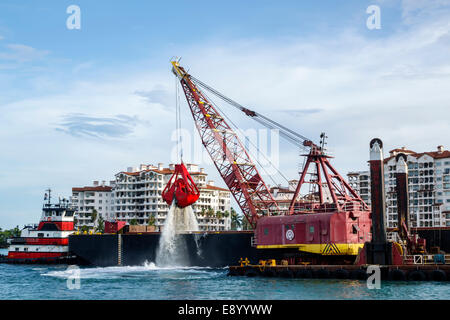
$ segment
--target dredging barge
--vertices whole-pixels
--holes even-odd
[[[187,73],[178,61],[172,61],[172,71],[179,80],[203,144],[231,193],[254,230],[254,234],[248,234],[247,244],[231,246],[233,260],[241,257],[241,265],[230,268],[230,274],[239,274],[238,270],[252,268],[256,270],[262,267],[277,268],[280,264],[287,268],[309,268],[303,266],[349,266],[363,268],[368,264],[404,266],[409,264],[408,256],[426,257],[426,240],[411,232],[408,223],[408,180],[403,171],[398,173],[397,192],[399,199],[398,230],[399,242],[390,242],[386,240],[384,185],[382,142],[378,138],[371,141],[372,209],[368,206],[331,165],[325,147],[326,136],[322,132],[320,144],[316,145],[309,139],[258,113],[239,104]],[[279,130],[280,135],[305,151],[305,160],[295,192],[287,211],[280,210],[277,202],[273,197],[243,145],[224,117],[200,88],[208,91],[268,128]],[[201,252],[202,245],[198,245],[202,235],[193,233],[182,235],[196,246],[187,246]],[[122,235],[118,235],[117,244],[118,264],[123,263],[125,241]],[[439,252],[431,259],[436,264],[447,264],[446,256]],[[185,198],[189,185],[188,179],[182,179],[180,187]],[[211,250],[226,250],[230,247],[225,240],[220,249],[211,247]],[[301,188],[308,186],[308,194],[301,196]],[[172,192],[165,201],[177,198],[176,192]],[[249,264],[249,256],[251,260],[259,259],[258,266]],[[205,246],[210,238],[207,234],[203,239]],[[241,254],[242,248],[249,248],[248,252]],[[226,259],[216,264],[226,263]],[[202,263],[209,262],[207,257]]]
[[[387,240],[385,224],[385,194],[383,164],[382,141],[378,139],[373,139],[370,144],[371,150],[370,155],[372,207],[371,211],[372,229],[372,237],[371,241],[366,242],[353,264],[337,265],[311,265],[293,260],[280,260],[272,259],[259,261],[258,265],[251,265],[248,260],[241,260],[240,265],[229,267],[229,275],[252,276],[313,278],[365,279],[375,271],[374,267],[379,270],[379,277],[383,280],[441,281],[450,280],[450,255],[444,252],[438,247],[432,247],[427,253],[426,240],[409,228],[408,173],[405,154],[397,155],[396,191],[397,201],[398,227],[396,231],[398,238],[396,242]]]

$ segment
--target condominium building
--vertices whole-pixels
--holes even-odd
[[[115,186],[113,190],[115,203],[114,204],[115,219],[129,222],[135,219],[138,224],[148,224],[150,219],[155,219],[155,226],[158,228],[163,226],[168,213],[169,208],[165,201],[162,199],[161,195],[166,185],[174,172],[175,165],[171,164],[168,168],[164,168],[162,162],[158,166],[148,165],[141,165],[137,168],[128,167],[127,171],[120,172],[115,175]],[[231,219],[229,214],[231,209],[230,192],[226,189],[215,186],[213,181],[207,181],[207,175],[203,169],[194,164],[185,164],[187,169],[200,191],[200,198],[192,207],[199,224],[200,230],[229,230],[231,227]]]
[[[114,218],[114,194],[112,190],[114,186],[114,182],[110,182],[110,186],[106,185],[104,180],[100,185],[99,181],[94,181],[92,186],[78,187],[72,188],[71,204],[76,208],[75,219],[76,223],[74,227],[79,228],[83,226],[93,227],[94,223],[92,220],[92,214],[95,208],[97,212],[97,217],[102,217],[103,220],[110,220]]]
[[[278,207],[280,211],[280,214],[289,212],[289,207],[295,192],[296,187],[298,183],[298,180],[291,180],[288,182],[288,186],[282,186],[280,185],[273,187],[268,186],[271,194],[274,200],[276,200]]]
[[[392,228],[397,226],[397,212],[396,181],[396,155],[402,153],[407,156],[409,197],[410,223],[411,227],[450,227],[450,151],[444,150],[444,146],[438,146],[436,151],[417,153],[404,147],[389,151],[389,156],[384,161],[384,172],[386,196],[386,215],[387,227]],[[348,176],[349,183],[353,183],[355,189],[363,195],[361,188],[356,186],[355,177],[358,177],[358,173],[350,172]],[[367,181],[369,186],[367,194],[370,200],[370,173]]]
[[[368,171],[356,171],[354,172],[350,172],[347,174],[348,180],[349,185],[357,192],[365,203],[369,205],[371,204],[371,197],[370,176],[370,172]]]

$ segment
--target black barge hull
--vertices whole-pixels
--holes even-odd
[[[71,254],[76,255],[81,264],[105,267],[106,266],[129,265],[141,265],[145,263],[155,262],[159,241],[160,233],[148,233],[146,234],[125,234],[119,235],[115,234],[93,235],[70,235],[69,240],[69,250]],[[185,234],[181,235],[184,242],[187,257],[185,266],[212,267],[224,267],[238,264],[239,259],[246,258],[252,263],[257,264],[260,259],[279,259],[291,252],[282,252],[278,249],[266,250],[258,250],[251,245],[253,231],[230,232],[214,232]],[[420,236],[426,239],[428,251],[432,246],[438,246],[444,251],[450,254],[450,227],[437,229],[417,230]]]
[[[78,257],[83,264],[98,266],[139,265],[146,263],[155,262],[159,241],[160,233],[150,233],[146,234],[126,234],[118,235],[114,234],[96,235],[71,235],[69,238],[69,251]],[[251,240],[253,236],[253,232],[209,232],[203,233],[182,234],[181,236],[186,254],[185,266],[212,267],[224,267],[237,264],[240,258],[247,258],[252,261],[257,261],[258,257],[256,248],[251,246]]]

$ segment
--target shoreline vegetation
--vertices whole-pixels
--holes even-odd
[[[20,235],[20,230],[18,226],[17,225],[14,229],[6,230],[2,230],[4,229],[0,228],[0,248],[8,248],[7,238],[8,239],[14,237],[19,237]]]

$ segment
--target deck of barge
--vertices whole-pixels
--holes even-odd
[[[340,279],[346,279],[365,280],[374,273],[373,266],[370,270],[368,265],[361,266],[355,265],[250,265],[230,266],[228,276],[267,277],[294,278]],[[374,267],[379,267],[381,280],[418,281],[450,281],[450,265],[444,264],[430,264],[428,265],[382,265]]]

